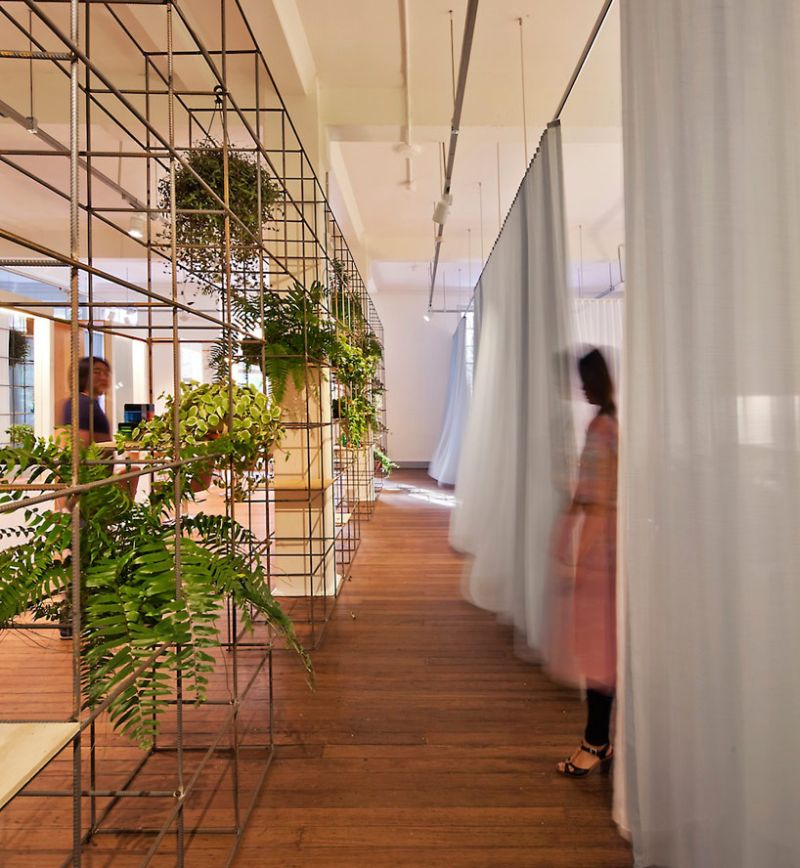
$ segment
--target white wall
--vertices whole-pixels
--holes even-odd
[[[427,296],[418,290],[409,293],[396,292],[376,293],[373,299],[385,329],[385,349],[387,420],[389,431],[388,447],[390,456],[398,462],[429,462],[434,452],[441,432],[449,367],[452,336],[458,324],[459,314],[432,314],[430,323],[423,320],[427,305]]]

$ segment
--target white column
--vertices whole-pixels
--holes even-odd
[[[60,366],[66,364],[68,360],[55,360],[53,350],[53,326],[50,320],[37,317],[34,320],[34,338],[33,342],[34,372],[35,432],[39,437],[50,437],[54,432],[54,394],[53,385],[56,362]]]

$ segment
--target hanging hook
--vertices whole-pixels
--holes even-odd
[[[212,132],[213,124],[217,114],[222,115],[223,101],[225,91],[222,85],[216,84],[213,89],[215,101],[210,123],[207,131],[207,135],[210,140],[212,137]]]

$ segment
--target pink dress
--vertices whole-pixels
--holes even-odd
[[[576,564],[574,596],[574,628],[575,658],[589,688],[612,692],[616,681],[616,548],[617,522],[617,466],[618,436],[617,421],[612,417],[604,414],[596,417],[589,426],[580,463],[579,479],[575,499],[583,508]]]

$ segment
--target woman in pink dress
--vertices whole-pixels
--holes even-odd
[[[575,573],[574,602],[574,653],[587,687],[587,724],[581,745],[569,758],[558,764],[558,770],[568,777],[584,777],[601,767],[607,767],[613,755],[609,732],[616,677],[616,587],[617,461],[618,432],[613,385],[605,359],[599,350],[594,349],[579,360],[579,371],[586,400],[599,409],[589,426],[581,459],[578,485],[569,512],[574,521],[582,517]]]

